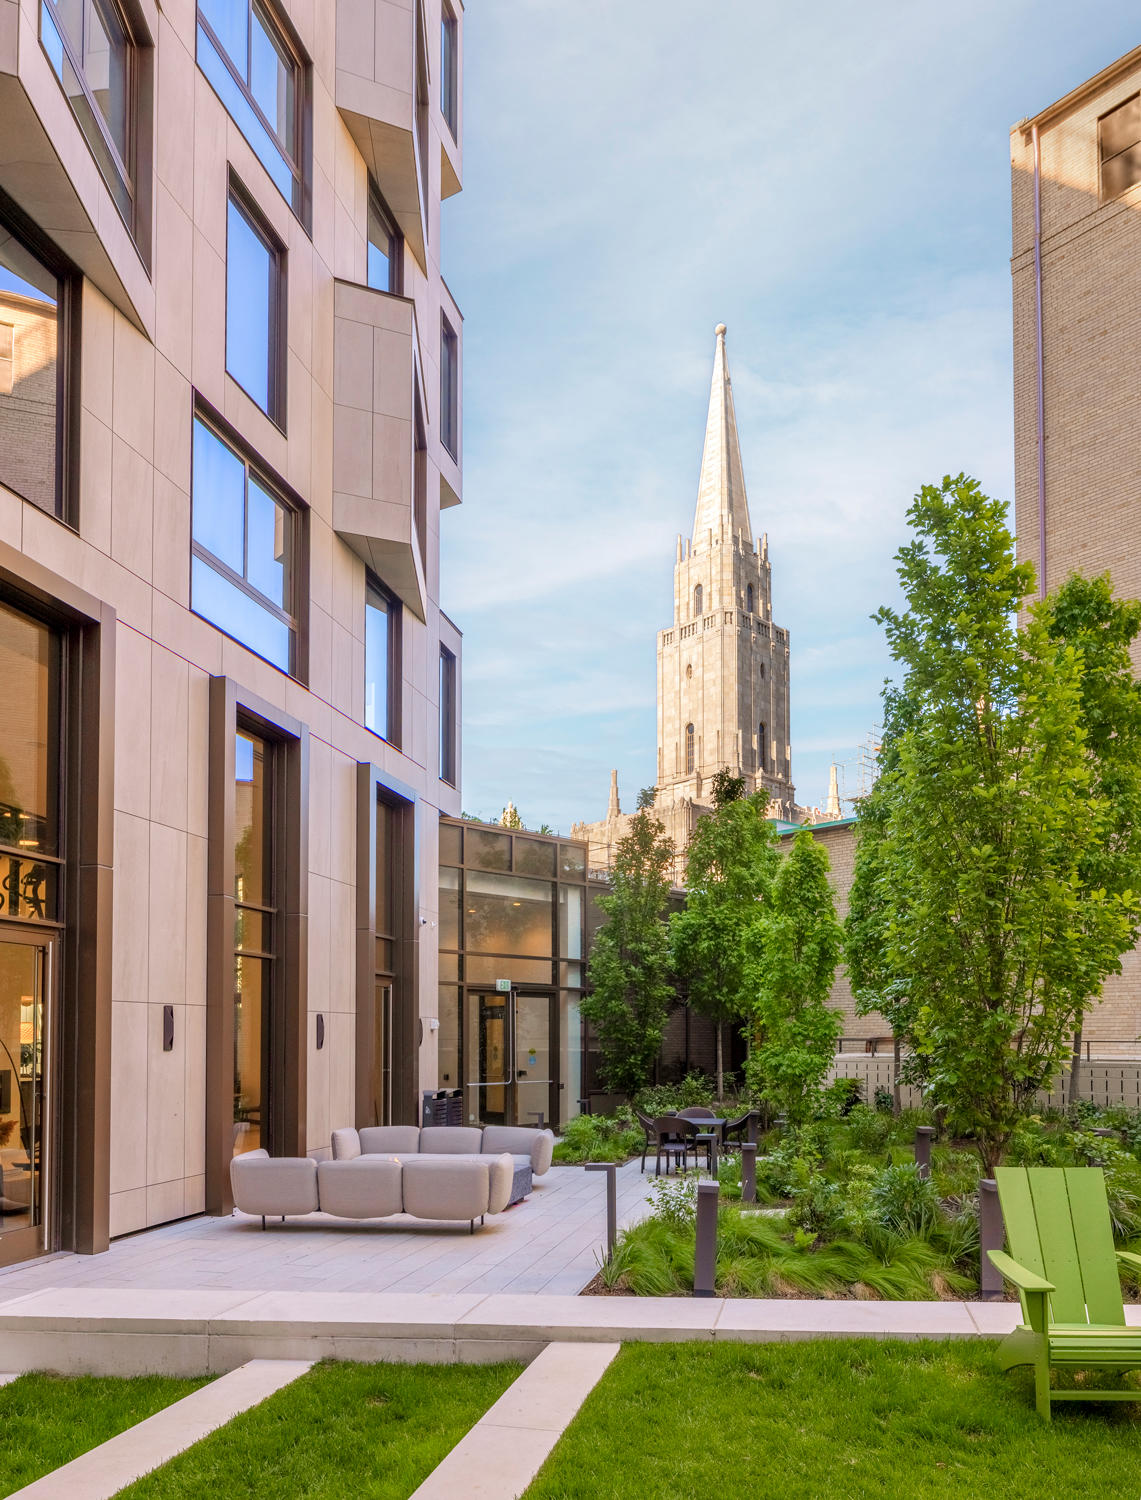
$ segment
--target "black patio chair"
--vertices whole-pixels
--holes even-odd
[[[731,1142],[740,1145],[747,1141],[751,1122],[755,1121],[757,1117],[757,1111],[749,1110],[735,1120],[726,1121],[722,1135],[723,1142],[726,1146]]]
[[[687,1170],[691,1143],[697,1127],[690,1121],[675,1115],[657,1117],[653,1123],[656,1136],[655,1157],[655,1175],[661,1176],[661,1161],[665,1158],[667,1175],[669,1175],[669,1165],[672,1160],[676,1166],[680,1162],[682,1171]]]

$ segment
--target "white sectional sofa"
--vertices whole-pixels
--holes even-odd
[[[305,1215],[320,1211],[342,1219],[375,1219],[406,1213],[425,1220],[469,1222],[472,1233],[477,1219],[503,1211],[511,1199],[515,1165],[509,1153],[406,1155],[402,1158],[372,1153],[317,1163],[313,1158],[275,1158],[260,1149],[233,1158],[230,1171],[235,1207],[242,1212],[266,1219]]]

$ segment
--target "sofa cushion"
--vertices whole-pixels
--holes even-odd
[[[419,1148],[422,1153],[445,1154],[480,1154],[482,1145],[483,1132],[476,1127],[428,1126],[419,1131]]]
[[[555,1137],[549,1129],[541,1130],[529,1127],[488,1125],[483,1131],[482,1150],[485,1154],[498,1154],[505,1152],[515,1155],[526,1155],[530,1161],[534,1175],[541,1176],[551,1167]]]
[[[311,1213],[318,1209],[317,1164],[312,1158],[290,1158],[270,1157],[261,1149],[233,1158],[230,1164],[230,1174],[235,1206],[244,1213],[255,1215],[294,1215]]]
[[[383,1157],[365,1155],[352,1160],[325,1161],[318,1165],[317,1176],[321,1211],[341,1218],[362,1219],[382,1218],[402,1212],[403,1207],[401,1163]]]
[[[361,1145],[359,1133],[355,1128],[345,1127],[333,1130],[331,1139],[332,1153],[333,1160],[351,1160],[361,1156]]]
[[[489,1170],[488,1199],[487,1213],[501,1213],[512,1200],[512,1189],[515,1172],[515,1163],[509,1154],[488,1157]]]
[[[472,1220],[489,1212],[489,1181],[491,1160],[481,1157],[457,1157],[452,1153],[452,1159],[422,1157],[406,1161],[402,1166],[404,1211],[417,1217],[434,1220]]]
[[[362,1128],[359,1133],[362,1154],[377,1154],[414,1153],[420,1149],[420,1129],[415,1126],[375,1126]]]

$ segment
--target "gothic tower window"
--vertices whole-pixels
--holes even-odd
[[[754,611],[754,589],[751,583],[747,585],[746,594],[746,612],[751,615]]]
[[[703,587],[699,582],[694,589],[694,616],[700,616],[703,612]]]
[[[686,725],[685,734],[685,744],[686,774],[692,774],[695,768],[695,732],[693,722]]]
[[[758,725],[758,766],[760,770],[764,771],[767,765],[766,742],[766,728],[764,722]]]

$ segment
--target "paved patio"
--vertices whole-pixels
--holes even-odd
[[[467,1225],[431,1225],[402,1217],[366,1224],[330,1220],[322,1215],[274,1224],[263,1233],[258,1219],[238,1215],[228,1218],[201,1217],[155,1228],[114,1241],[106,1253],[96,1256],[58,1255],[0,1273],[0,1304],[45,1288],[69,1288],[342,1292],[576,1294],[595,1276],[604,1248],[606,1215],[605,1174],[587,1174],[582,1167],[555,1167],[536,1185],[530,1198],[469,1234]],[[637,1161],[618,1168],[618,1210],[620,1227],[645,1215],[651,1174],[642,1177]]]

